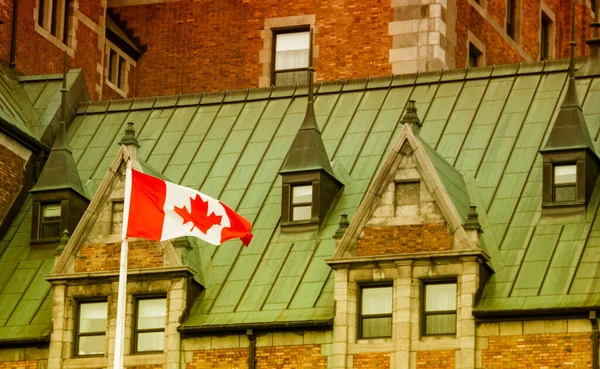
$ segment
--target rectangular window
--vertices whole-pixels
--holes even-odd
[[[454,282],[436,282],[434,283],[424,283],[423,288],[423,305],[422,310],[423,314],[422,325],[422,335],[456,334],[456,320],[457,284]]]
[[[481,58],[482,52],[475,47],[472,43],[469,43],[469,59],[468,61],[469,67],[477,67],[481,66],[480,60]]]
[[[45,13],[46,1],[48,0],[39,0],[38,7],[38,24],[40,27],[44,27],[44,21]]]
[[[557,202],[576,201],[577,168],[575,164],[569,164],[567,165],[555,165],[553,173],[554,177],[553,181],[554,187],[554,201]]]
[[[61,225],[61,203],[50,203],[46,204],[41,205],[40,225],[39,230],[40,239],[44,239],[60,237],[61,231],[60,227]]]
[[[124,200],[118,201],[113,201],[112,206],[111,229],[111,234],[121,234],[122,230],[123,217],[124,207]]]
[[[108,72],[108,80],[112,83],[117,87],[122,90],[124,89],[127,76],[126,62],[125,58],[120,55],[113,49],[109,49],[109,56],[108,65],[109,63]]]
[[[38,8],[36,10],[38,19],[37,21],[38,25],[48,31],[50,35],[59,39],[66,45],[68,45],[69,31],[69,18],[71,14],[71,4],[72,0],[38,0],[37,4]]]
[[[285,32],[278,32],[274,33],[274,52],[272,84],[278,86],[301,84],[307,83],[307,70],[309,63],[309,59],[310,38],[308,29],[299,31]]]
[[[75,352],[77,356],[92,355],[101,355],[105,353],[105,345],[107,318],[107,301],[102,302],[81,302],[78,306],[78,313],[75,342],[76,346]]]
[[[292,186],[292,198],[291,207],[292,221],[305,220],[310,220],[312,217],[312,184],[307,185]]]
[[[540,40],[540,60],[550,60],[551,38],[551,28],[552,22],[550,18],[543,12],[541,17]]]
[[[64,7],[63,28],[63,44],[68,45],[69,30],[69,26],[70,6],[71,0],[64,0]]]
[[[508,36],[514,39],[516,34],[516,11],[517,13],[516,4],[516,0],[507,0],[506,29]]]
[[[134,352],[164,351],[164,345],[166,318],[166,298],[145,298],[137,300],[134,340]]]
[[[360,338],[392,337],[392,286],[376,286],[372,287],[361,287],[360,312]]]

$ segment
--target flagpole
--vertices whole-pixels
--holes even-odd
[[[126,308],[127,278],[128,249],[127,230],[130,204],[131,184],[131,160],[128,158],[125,181],[124,206],[123,217],[120,262],[117,308],[117,314],[115,334],[114,360],[113,369],[123,369],[124,347],[125,319]]]

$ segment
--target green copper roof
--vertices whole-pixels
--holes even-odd
[[[594,306],[600,299],[600,285],[596,271],[600,266],[600,196],[600,189],[596,188],[586,215],[547,220],[541,217],[542,161],[540,152],[559,113],[567,85],[567,62],[559,61],[453,71],[319,84],[313,109],[324,146],[338,173],[345,173],[345,187],[319,232],[281,233],[278,225],[281,206],[281,177],[279,173],[306,114],[306,88],[259,89],[103,102],[81,107],[66,135],[85,191],[93,195],[117,151],[127,121],[134,121],[139,143],[138,157],[170,180],[219,198],[253,222],[254,239],[248,248],[233,240],[217,247],[194,240],[193,259],[201,270],[201,282],[206,287],[183,324],[184,329],[222,329],[260,324],[314,324],[328,322],[333,316],[333,275],[325,261],[335,250],[334,234],[344,211],[352,219],[372,180],[401,129],[400,121],[408,99],[415,99],[422,125],[420,139],[461,216],[465,219],[469,203],[477,206],[484,244],[495,270],[476,309],[480,311]],[[600,78],[577,78],[575,85],[594,146],[600,127]],[[5,255],[17,255],[23,260],[29,259],[19,246],[29,238],[30,213],[26,210],[11,229],[23,229],[20,238],[5,236],[0,243]]]

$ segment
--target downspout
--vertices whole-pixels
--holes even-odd
[[[255,365],[256,345],[256,338],[252,329],[248,329],[246,333],[249,341],[248,365],[248,369],[255,369]]]
[[[598,343],[599,335],[598,324],[596,316],[596,311],[589,311],[589,318],[592,325],[592,369],[599,369],[599,364],[598,360],[599,358],[599,341]]]
[[[16,59],[16,44],[17,34],[18,12],[18,8],[19,0],[14,0],[13,9],[12,31],[11,40],[10,59],[9,64],[10,68],[14,68],[16,65],[15,61]]]

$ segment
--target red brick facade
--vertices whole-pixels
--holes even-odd
[[[416,369],[450,369],[455,368],[455,350],[432,350],[430,351],[421,351],[417,352]]]
[[[353,369],[390,369],[390,353],[366,353],[364,354],[355,354],[353,357]]]
[[[109,243],[107,244],[101,243],[99,244],[87,244],[82,247],[75,261],[75,272],[87,272],[119,270],[121,243]],[[128,268],[132,269],[139,268],[154,268],[163,266],[163,250],[159,249],[159,243],[155,241],[137,241],[129,243]]]
[[[19,361],[14,361],[0,362],[0,369],[37,369],[38,367],[38,361],[36,360],[23,360]]]
[[[544,368],[562,368],[566,367],[576,369],[591,368],[592,347],[589,333],[572,333],[568,334],[539,334],[489,337],[488,348],[483,350],[483,369]]]
[[[0,145],[0,173],[2,173],[2,186],[0,186],[0,222],[4,219],[10,207],[22,188],[24,177],[24,170],[25,160],[5,147]]]
[[[453,237],[449,233],[448,229],[445,223],[432,223],[420,225],[384,226],[366,227],[364,230],[364,237],[358,241],[356,252],[356,256],[363,256],[425,252],[451,250],[453,243]]]

